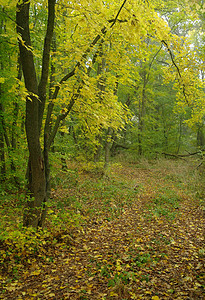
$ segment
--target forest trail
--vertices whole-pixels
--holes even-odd
[[[46,245],[30,267],[18,280],[5,284],[4,294],[1,295],[1,299],[86,299],[90,300],[111,299],[204,299],[204,229],[204,217],[202,208],[198,201],[194,201],[186,191],[186,186],[171,172],[153,167],[120,166],[116,165],[112,169],[112,180],[108,178],[95,184],[96,179],[87,175],[80,175],[78,179],[79,188],[75,186],[63,190],[63,197],[61,188],[55,192],[55,200],[73,196],[78,200],[72,208],[85,220],[82,224],[55,234],[56,244],[48,249]],[[42,261],[41,257],[44,250],[51,261]],[[121,182],[126,177],[126,182]]]

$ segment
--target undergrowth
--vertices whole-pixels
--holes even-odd
[[[46,263],[51,263],[55,258],[56,249],[68,249],[72,244],[75,237],[75,232],[82,230],[85,224],[103,222],[104,219],[108,222],[120,217],[123,213],[126,207],[130,207],[142,197],[148,198],[144,210],[147,219],[152,218],[165,217],[170,221],[175,218],[178,212],[182,199],[178,190],[180,187],[185,192],[193,197],[195,195],[201,205],[204,194],[204,190],[196,170],[193,171],[192,165],[183,166],[171,161],[162,160],[150,163],[141,161],[137,167],[145,168],[148,170],[160,170],[163,180],[167,183],[163,186],[156,186],[152,196],[148,197],[147,186],[142,189],[140,185],[135,189],[129,178],[120,176],[120,164],[115,164],[103,177],[100,166],[96,171],[91,165],[85,172],[85,167],[82,169],[75,167],[67,172],[60,171],[58,174],[53,174],[51,198],[48,204],[48,212],[46,224],[46,228],[42,231],[35,231],[34,229],[22,227],[22,211],[25,197],[23,192],[16,191],[12,193],[7,191],[1,191],[1,210],[0,215],[1,219],[0,232],[0,261],[1,275],[10,280],[18,279],[24,271],[30,269],[38,261]],[[118,272],[112,271],[110,276],[109,283],[110,286],[116,285],[121,281],[125,283],[133,279],[132,270],[120,272],[122,262],[118,261]],[[133,259],[133,271],[134,267],[152,260],[151,256],[147,254],[145,256],[139,256]],[[101,273],[104,274],[107,269],[101,266]],[[38,267],[35,267],[33,273],[38,272]],[[124,171],[127,165],[123,165]]]

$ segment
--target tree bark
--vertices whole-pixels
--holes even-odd
[[[41,128],[44,110],[45,106],[46,98],[46,90],[48,81],[49,71],[49,67],[50,55],[52,40],[54,28],[55,12],[55,0],[49,0],[48,3],[48,13],[47,28],[46,35],[44,41],[43,55],[42,62],[42,66],[41,79],[38,86],[38,93],[40,101],[39,106],[39,112],[38,116],[39,122],[39,133]]]
[[[6,168],[5,155],[4,138],[4,133],[2,121],[3,116],[3,112],[1,102],[0,103],[0,182],[4,182],[6,175]],[[0,85],[0,98],[1,96],[1,83]]]
[[[51,42],[52,34],[52,30],[49,29],[50,34],[49,39],[45,41],[44,45],[43,66],[41,83],[40,88],[38,86],[35,67],[34,63],[34,59],[31,47],[31,43],[29,27],[29,12],[30,2],[26,0],[18,1],[17,8],[16,19],[17,27],[17,31],[21,37],[19,40],[20,55],[25,84],[28,93],[26,101],[26,117],[25,124],[28,148],[29,152],[28,173],[28,191],[26,207],[24,212],[23,225],[26,226],[32,226],[36,228],[43,225],[45,218],[45,203],[47,199],[46,192],[46,185],[44,161],[42,155],[40,140],[40,130],[42,119],[42,105],[39,104],[39,96],[44,100],[46,86],[48,79],[48,70],[44,70],[49,66],[49,53],[50,49],[47,43]],[[50,9],[49,14],[54,14],[55,0],[49,0],[48,5]],[[50,23],[46,26],[49,27]],[[39,95],[39,90],[41,91]]]

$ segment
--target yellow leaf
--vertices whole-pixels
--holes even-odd
[[[152,300],[159,300],[161,299],[157,296],[152,296]]]
[[[55,297],[55,294],[53,293],[51,293],[47,296],[51,297]]]
[[[91,277],[87,280],[91,281],[95,278],[93,277]]]
[[[114,292],[111,292],[110,295],[110,297],[114,297],[119,295]]]
[[[36,276],[40,274],[41,272],[40,268],[39,270],[36,270],[31,273],[31,275],[35,275]]]
[[[10,287],[5,287],[7,291],[11,292],[15,291],[16,288],[12,286],[8,286]]]
[[[121,271],[122,269],[123,268],[119,265],[117,265],[116,269],[117,271]]]

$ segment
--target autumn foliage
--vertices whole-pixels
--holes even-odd
[[[83,0],[74,1],[54,0],[0,0],[0,218],[0,279],[2,299],[204,299],[204,252],[203,237],[204,215],[204,162],[205,140],[204,116],[205,112],[204,73],[205,41],[205,1],[169,0],[123,0],[119,1]]]

